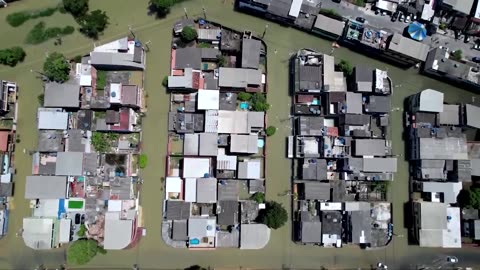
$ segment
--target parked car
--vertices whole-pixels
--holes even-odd
[[[85,214],[82,214],[81,217],[80,223],[83,224],[85,223]]]
[[[472,61],[476,63],[480,63],[480,57],[474,57],[473,56]]]
[[[361,23],[365,23],[366,19],[365,21],[365,18],[361,17],[356,17],[356,19],[355,20]]]
[[[458,258],[454,256],[447,256],[447,261],[450,263],[458,263]]]
[[[470,41],[470,36],[466,35],[465,34],[464,43],[469,43]]]
[[[405,23],[409,23],[410,21],[410,15],[407,15],[404,21]]]
[[[78,224],[76,225],[80,224],[81,216],[81,215],[77,213],[75,216],[75,224]]]
[[[394,22],[398,19],[399,15],[399,12],[395,12],[391,17],[391,21]]]
[[[331,0],[336,3],[340,3],[342,1],[340,0]]]
[[[401,13],[399,18],[399,22],[403,22],[405,19],[405,17],[403,13]]]

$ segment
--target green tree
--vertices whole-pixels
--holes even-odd
[[[266,130],[265,132],[267,136],[271,136],[275,134],[276,132],[276,127],[272,126],[269,126]]]
[[[196,39],[198,35],[196,30],[193,28],[189,26],[185,26],[182,30],[181,35],[180,35],[182,40],[186,42],[190,42]]]
[[[89,262],[92,258],[96,256],[99,251],[104,248],[99,247],[97,242],[92,239],[82,239],[74,242],[70,245],[67,251],[67,263],[74,265],[83,265]]]
[[[469,208],[480,209],[480,188],[478,187],[472,187],[469,189],[465,189],[461,190],[457,198],[457,200],[459,204],[462,208]]]
[[[251,198],[258,203],[263,203],[265,200],[265,194],[261,192],[257,192],[253,194]]]
[[[269,201],[271,202],[267,202],[266,209],[262,210],[259,214],[258,219],[259,222],[264,224],[273,229],[277,229],[281,227],[287,222],[288,218],[288,214],[286,210],[281,204],[274,201]]]
[[[261,94],[263,93],[256,93],[254,94],[251,99],[252,107],[254,111],[266,111],[270,108],[270,104],[267,103],[265,95]]]
[[[176,1],[174,0],[151,0],[150,3],[155,9],[156,10],[158,14],[163,16],[169,13],[170,12],[170,8],[174,5]]]
[[[72,14],[72,16],[76,18],[84,16],[88,11],[89,7],[89,1],[87,0],[64,0],[62,1],[64,9],[68,12]]]
[[[45,62],[43,67],[43,71],[50,81],[63,82],[67,81],[69,79],[70,65],[68,61],[64,55],[58,52],[54,52],[48,56]]]
[[[163,81],[162,79],[162,84],[164,87],[168,87],[168,76],[164,76]]]
[[[336,66],[338,70],[343,72],[344,74],[348,76],[352,74],[353,72],[353,68],[351,64],[347,61],[342,59]]]
[[[94,132],[91,137],[91,142],[96,151],[100,153],[109,153],[114,142],[118,140],[119,136],[119,135],[114,133],[110,133]]]
[[[225,57],[226,56],[220,55],[217,56],[218,66],[220,67],[224,67],[226,65],[227,61]]]
[[[106,13],[107,12],[99,10],[95,10],[85,15],[80,23],[81,29],[79,30],[87,36],[91,38],[97,39],[103,32],[108,25],[109,23],[109,18]]]
[[[23,61],[26,55],[25,51],[20,47],[16,46],[17,47],[7,48],[9,49],[0,50],[0,64],[11,66],[16,66],[18,63]]]
[[[240,92],[239,94],[238,92],[237,98],[242,101],[249,101],[252,97],[253,96],[249,93],[245,92]]]
[[[452,59],[457,60],[455,61],[459,61],[462,60],[463,56],[463,54],[462,50],[456,50],[452,52],[451,55]]]
[[[87,230],[85,225],[83,224],[81,224],[77,233],[77,236],[82,237],[86,236],[85,235]]]
[[[146,167],[148,163],[148,158],[146,154],[140,154],[138,163],[140,168],[142,169]]]

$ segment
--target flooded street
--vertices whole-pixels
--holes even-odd
[[[107,255],[98,255],[86,268],[99,268],[130,269],[136,263],[143,269],[176,269],[195,264],[204,266],[279,269],[290,266],[301,269],[319,269],[323,267],[350,268],[365,267],[383,260],[392,269],[409,266],[409,259],[421,258],[427,261],[441,253],[454,254],[462,261],[470,260],[474,263],[479,251],[468,249],[456,250],[422,249],[407,244],[407,233],[404,227],[403,205],[408,199],[408,171],[406,162],[400,160],[394,182],[390,185],[389,200],[393,202],[394,231],[397,236],[386,249],[367,251],[352,247],[333,249],[296,245],[291,240],[291,224],[273,232],[271,240],[265,249],[247,251],[236,249],[223,249],[211,251],[190,251],[186,249],[173,249],[163,243],[160,231],[164,192],[162,178],[165,174],[165,161],[167,141],[167,128],[169,97],[161,85],[162,78],[169,73],[171,32],[173,23],[184,15],[184,6],[190,17],[198,17],[202,11],[202,0],[187,1],[174,8],[168,17],[159,20],[147,15],[147,1],[91,0],[92,9],[105,9],[111,18],[111,27],[100,42],[126,35],[130,24],[136,36],[144,42],[151,41],[147,58],[146,85],[145,89],[148,94],[148,111],[143,123],[143,146],[149,160],[147,168],[142,171],[144,182],[140,197],[147,234],[134,249],[119,251],[109,251]],[[267,140],[267,199],[279,201],[290,209],[290,197],[285,194],[290,188],[291,163],[286,157],[286,138],[291,132],[289,118],[290,108],[288,58],[300,48],[311,48],[328,54],[331,50],[331,42],[306,33],[234,11],[232,1],[214,0],[203,0],[208,19],[239,30],[250,30],[261,35],[268,23],[268,29],[264,38],[268,47],[268,101],[272,105],[268,113],[268,124],[278,127],[276,134]],[[41,83],[30,70],[41,70],[44,52],[58,50],[71,57],[80,53],[87,53],[93,45],[91,41],[74,35],[71,40],[66,40],[61,48],[46,45],[28,49],[26,63],[14,69],[0,67],[0,78],[17,82],[20,88],[20,113],[18,128],[22,141],[17,145],[14,208],[11,212],[8,236],[0,241],[0,269],[30,269],[41,264],[52,267],[57,267],[64,262],[65,250],[35,251],[26,247],[21,237],[15,236],[22,225],[22,218],[29,213],[28,202],[24,199],[25,177],[31,173],[31,157],[27,152],[35,148],[37,137],[35,112],[38,105],[37,98],[42,89]],[[461,102],[472,102],[473,94],[418,74],[418,70],[404,70],[340,47],[333,52],[334,58],[348,60],[354,65],[360,63],[386,70],[394,82],[393,107],[403,107],[404,98],[426,88],[431,88],[445,93],[445,101],[450,103]],[[400,155],[404,154],[402,111],[393,111],[392,116],[392,135],[394,154]],[[2,10],[0,20],[4,18],[6,10]]]

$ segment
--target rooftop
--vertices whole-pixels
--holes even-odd
[[[38,108],[38,129],[63,130],[67,130],[68,126],[69,113],[65,112],[60,109],[50,109]]]
[[[90,63],[94,66],[106,68],[123,69],[140,70],[144,70],[144,51],[140,44],[133,40],[129,40],[125,37],[96,47],[90,54]]]
[[[230,152],[235,153],[243,153],[254,154],[258,152],[258,136],[257,134],[247,135],[240,135],[232,134],[230,137]]]
[[[446,203],[451,204],[455,204],[457,201],[457,197],[459,193],[462,188],[462,183],[458,182],[422,182],[422,191],[425,192],[439,193],[443,193],[443,202]]]
[[[397,172],[397,158],[364,158],[363,161],[363,171],[366,172]]]
[[[422,91],[417,95],[420,95],[419,102],[419,110],[423,112],[443,112],[444,93],[431,89],[427,89]]]
[[[61,131],[53,130],[39,130],[38,135],[38,151],[41,152],[52,152],[63,151],[64,149],[63,138],[63,134]]]
[[[121,213],[113,212],[112,215],[118,215],[118,218],[111,218],[107,216],[105,219],[104,236],[104,248],[110,250],[120,250],[126,248],[131,243],[133,235],[132,236],[133,226],[133,220],[130,219],[122,220],[119,219]]]
[[[321,14],[317,15],[317,18],[313,27],[315,29],[319,29],[338,36],[341,36],[345,27],[345,22],[331,18]]]
[[[165,213],[166,219],[171,220],[184,220],[189,218],[191,210],[190,211],[191,206],[190,202],[179,201],[171,200],[167,200],[166,203],[166,209]]]
[[[304,243],[321,243],[322,241],[322,223],[317,221],[318,222],[313,222],[310,221],[306,222],[301,222],[301,242]]]
[[[78,81],[71,80],[64,83],[49,82],[45,84],[44,101],[44,106],[47,107],[78,108],[80,101],[80,86]]]
[[[54,219],[48,218],[23,218],[23,228],[22,235],[25,245],[33,249],[52,249],[53,230],[52,232],[53,224]]]
[[[232,68],[221,67],[219,70],[219,87],[242,88],[246,88],[250,86],[258,86],[262,85],[262,70],[252,69]]]
[[[439,123],[442,125],[459,125],[460,123],[460,105],[452,104],[444,104],[443,107],[443,112],[439,112]]]
[[[468,159],[468,155],[466,138],[463,136],[461,137],[432,138],[419,138],[420,150],[420,159],[428,159],[459,160],[464,160]]]
[[[356,156],[387,156],[386,142],[385,140],[377,139],[356,139],[355,141],[355,145],[354,152]]]
[[[218,214],[217,224],[222,225],[236,225],[238,222],[239,209],[239,205],[238,201],[219,201],[217,206],[217,210]]]
[[[403,36],[399,33],[394,33],[388,45],[388,49],[412,58],[420,62],[424,62],[426,59],[430,48],[428,45],[424,44]]]
[[[27,176],[26,178],[25,199],[65,199],[67,196],[67,178],[63,176]]]
[[[197,103],[198,101],[197,108],[199,110],[219,110],[220,92],[217,90],[206,90],[200,89],[199,91],[198,89]]]
[[[271,231],[266,225],[262,224],[242,224],[240,227],[240,249],[261,249],[265,247],[268,243],[270,239],[270,235]]]
[[[183,158],[183,178],[200,178],[210,174],[210,159],[208,158]]]
[[[303,199],[308,200],[314,200],[327,201],[331,200],[331,188],[330,183],[316,182],[304,182],[306,183],[301,183],[300,185],[303,190]]]
[[[241,67],[244,68],[249,68],[258,69],[259,65],[260,56],[262,45],[260,40],[252,39],[245,39],[245,37],[242,41],[242,52]]]
[[[480,107],[475,106],[470,104],[466,104],[465,106],[466,110],[466,124],[471,127],[478,128],[480,129],[480,117],[478,117],[480,114]]]
[[[83,175],[83,162],[84,154],[81,152],[57,152],[57,158],[56,175],[79,176]]]
[[[196,197],[198,203],[215,203],[217,200],[217,179],[213,178],[198,178],[197,181],[197,193]]]
[[[325,159],[305,159],[303,160],[302,169],[302,176],[301,174],[302,179],[307,180],[326,180],[327,178],[327,163]]]

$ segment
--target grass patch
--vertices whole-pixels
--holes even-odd
[[[198,43],[197,48],[210,48],[211,46],[211,44],[204,42],[200,42],[202,43]]]
[[[60,37],[72,34],[75,30],[73,26],[66,26],[62,28],[60,27],[54,27],[46,28],[45,24],[44,22],[40,22],[34,26],[27,35],[26,43],[31,44],[39,44],[53,38],[60,38]]]
[[[103,90],[105,88],[106,84],[107,72],[102,70],[98,70],[97,73],[96,89],[99,90]]]
[[[68,208],[73,209],[82,209],[84,204],[83,201],[71,201],[71,199],[68,203]]]
[[[48,17],[54,14],[58,9],[57,7],[52,7],[48,8],[30,11],[24,11],[12,13],[8,15],[7,15],[6,19],[7,23],[13,27],[17,27],[23,24],[27,21],[31,19],[34,19],[42,17]]]
[[[331,18],[338,19],[342,20],[343,18],[342,17],[336,10],[332,9],[321,9],[319,13]]]

